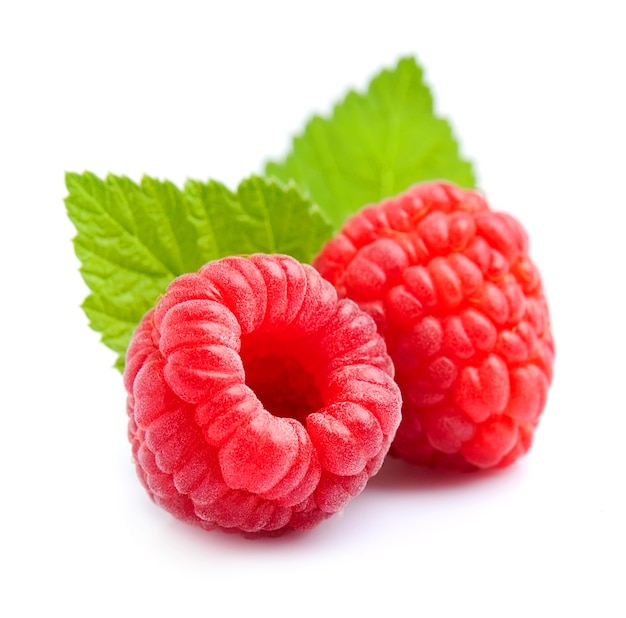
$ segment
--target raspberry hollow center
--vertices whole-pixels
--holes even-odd
[[[262,337],[250,335],[242,337],[242,345],[240,353],[244,368],[246,385],[252,389],[267,411],[277,417],[292,418],[305,425],[307,416],[323,407],[324,403],[315,382],[315,377],[303,364],[298,353],[285,341],[278,337]]]

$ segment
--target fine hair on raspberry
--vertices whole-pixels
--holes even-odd
[[[216,528],[252,535],[273,535],[310,528],[344,507],[351,498],[361,492],[369,478],[379,470],[400,422],[401,401],[390,356],[373,320],[349,299],[339,299],[333,286],[312,267],[287,256],[256,254],[246,257],[230,257],[210,262],[198,271],[175,279],[153,309],[146,314],[133,335],[127,352],[124,380],[128,395],[129,437],[139,478],[152,499],[177,518],[208,530]]]
[[[438,181],[415,185],[402,194],[367,207],[346,222],[341,232],[325,245],[313,264],[337,288],[339,296],[353,299],[374,318],[387,343],[403,398],[402,420],[390,453],[416,464],[450,469],[467,470],[508,466],[528,451],[544,407],[553,372],[554,346],[547,305],[539,272],[529,256],[529,238],[519,222],[508,214],[492,211],[480,192],[463,189],[448,182]]]

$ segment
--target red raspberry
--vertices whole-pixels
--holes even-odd
[[[270,534],[309,528],[343,507],[379,469],[400,421],[401,398],[393,377],[393,365],[373,320],[350,300],[338,300],[335,289],[314,269],[287,256],[254,254],[248,258],[234,257],[211,262],[196,273],[178,277],[153,309],[144,316],[129,344],[124,379],[128,395],[129,435],[139,477],[152,499],[178,518],[206,529],[221,528],[251,533]]]
[[[552,375],[554,349],[547,306],[538,272],[528,256],[528,238],[519,223],[508,215],[491,211],[484,198],[476,191],[464,190],[444,181],[416,185],[401,195],[367,207],[347,221],[341,233],[328,242],[314,262],[321,274],[335,285],[340,296],[353,299],[375,319],[395,364],[397,381],[403,395],[403,418],[390,453],[415,463],[454,469],[470,469],[508,466],[527,451],[544,405]]]

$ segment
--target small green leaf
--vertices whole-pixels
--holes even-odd
[[[317,207],[303,197],[293,185],[285,187],[276,182],[254,177],[244,180],[235,194],[218,182],[189,181],[183,191],[171,183],[144,177],[139,185],[127,178],[110,175],[103,180],[90,173],[78,174],[68,173],[65,180],[69,194],[65,201],[68,215],[77,229],[74,246],[81,265],[81,273],[91,292],[82,305],[92,328],[102,334],[102,341],[119,355],[115,366],[123,370],[125,353],[131,334],[143,316],[176,276],[197,270],[208,261],[233,254],[268,253],[287,253],[304,262],[310,261],[331,234],[331,229]]]
[[[423,81],[423,73],[413,57],[402,58],[393,70],[384,70],[372,80],[366,93],[349,92],[345,99],[337,104],[329,118],[313,117],[300,135],[293,140],[292,150],[283,162],[268,162],[265,173],[285,181],[294,180],[320,207],[338,230],[347,217],[365,205],[399,193],[417,182],[435,179],[447,179],[467,188],[475,185],[471,164],[460,157],[458,145],[449,123],[434,114],[431,93]]]

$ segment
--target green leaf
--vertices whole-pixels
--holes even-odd
[[[283,162],[269,162],[266,166],[266,174],[285,181],[292,179],[321,207],[336,229],[340,228],[347,217],[365,205],[399,193],[417,182],[435,179],[446,179],[466,187],[474,186],[475,180],[470,163],[460,157],[458,145],[449,123],[434,114],[431,93],[423,81],[423,72],[413,57],[408,57],[400,60],[393,70],[384,70],[372,80],[365,95],[350,91],[345,99],[337,104],[329,118],[315,116],[309,121],[302,134],[293,140],[292,150]]]
[[[191,219],[199,229],[206,230],[200,242],[211,254],[211,259],[233,254],[268,253],[285,253],[303,262],[310,262],[319,251],[323,243],[331,237],[332,230],[319,208],[304,198],[298,189],[292,183],[286,187],[276,182],[254,176],[241,182],[235,194],[219,182],[211,181],[207,183],[188,181],[185,189],[190,201]]]
[[[119,355],[115,366],[123,370],[125,352],[132,333],[143,316],[177,275],[197,270],[208,261],[229,255],[260,252],[289,254],[303,262],[309,262],[331,234],[331,228],[317,207],[303,197],[293,185],[286,186],[257,177],[245,179],[234,193],[216,181],[189,181],[183,190],[167,182],[144,177],[139,185],[125,177],[110,175],[103,180],[88,172],[83,174],[67,173],[66,184],[69,193],[65,200],[68,215],[77,229],[74,246],[81,265],[81,273],[91,292],[82,305],[92,328],[102,334],[102,341]]]

